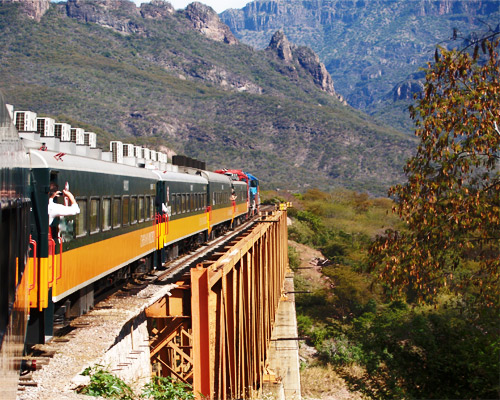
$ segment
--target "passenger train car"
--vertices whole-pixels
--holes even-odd
[[[86,312],[93,306],[95,297],[110,286],[139,272],[146,272],[159,267],[167,260],[175,257],[182,251],[198,245],[244,221],[249,216],[250,202],[248,181],[205,170],[204,165],[185,158],[175,165],[165,163],[166,157],[135,146],[112,142],[108,153],[97,149],[91,135],[40,118],[33,123],[34,113],[17,111],[14,116],[19,135],[7,115],[2,97],[1,109],[2,149],[18,158],[2,163],[2,244],[1,351],[11,353],[7,331],[17,329],[13,335],[19,339],[16,356],[2,357],[1,374],[5,376],[19,370],[19,365],[10,361],[21,359],[25,335],[27,344],[43,343],[54,334],[54,323]],[[50,226],[48,214],[49,192],[54,185],[72,192],[81,212],[75,215],[54,218]],[[7,149],[4,140],[7,136],[13,140],[14,151]],[[4,250],[4,243],[9,243],[9,256]],[[1,398],[16,398],[6,395],[1,388]],[[29,312],[29,323],[26,331],[26,319]],[[3,376],[0,385],[4,386]]]
[[[5,399],[15,398],[19,376],[20,362],[23,354],[24,342],[29,310],[27,295],[30,283],[28,270],[29,239],[29,220],[31,204],[29,193],[29,160],[13,125],[2,94],[0,93],[0,232],[0,349],[0,398]]]

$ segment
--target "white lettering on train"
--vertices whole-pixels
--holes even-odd
[[[140,237],[140,247],[143,247],[154,243],[155,237],[155,236],[154,232],[148,232],[150,233],[142,234]]]

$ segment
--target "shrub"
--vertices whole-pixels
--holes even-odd
[[[141,397],[156,400],[187,400],[194,399],[195,397],[191,386],[179,381],[175,381],[169,377],[163,377],[153,376],[151,382],[145,385]]]
[[[134,394],[131,388],[121,379],[113,375],[101,365],[98,364],[94,366],[86,368],[81,374],[85,376],[90,376],[90,384],[79,391],[79,393],[96,397],[103,397],[112,399],[129,400],[133,400]]]

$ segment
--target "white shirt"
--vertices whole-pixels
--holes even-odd
[[[49,225],[51,225],[55,217],[68,216],[75,215],[80,213],[80,208],[76,202],[70,206],[66,206],[62,204],[54,203],[53,198],[50,198],[48,205]]]

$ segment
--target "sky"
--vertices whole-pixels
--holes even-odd
[[[253,0],[198,0],[198,1],[211,7],[218,13],[230,8],[235,8],[240,9],[244,7],[248,3]],[[183,9],[189,4],[195,0],[166,0],[170,2],[175,9]],[[138,6],[142,3],[149,2],[148,0],[133,0]]]

